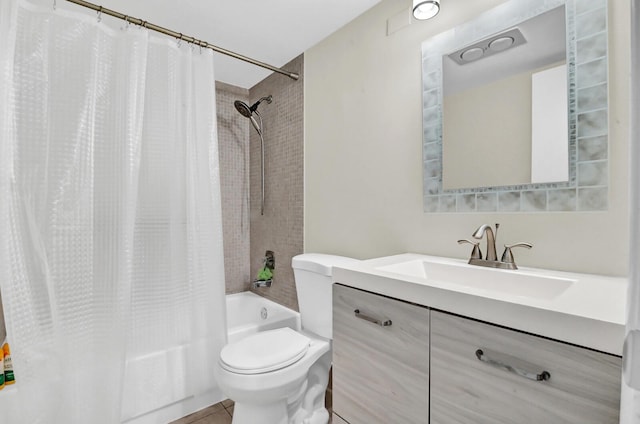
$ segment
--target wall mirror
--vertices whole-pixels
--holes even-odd
[[[422,46],[424,206],[425,212],[521,212],[606,210],[608,194],[607,0],[511,0],[480,15],[471,21],[425,41]]]

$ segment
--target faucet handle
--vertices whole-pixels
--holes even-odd
[[[479,247],[479,242],[477,241],[473,241],[466,239],[460,239],[462,240],[458,240],[458,244],[462,244],[466,243],[470,244],[474,246],[471,255],[470,259],[482,259],[482,255],[481,251]]]
[[[514,268],[512,269],[517,269],[511,249],[517,247],[523,247],[529,249],[533,248],[532,244],[524,242],[518,242],[518,243],[507,245],[505,243],[505,249],[502,256],[501,261],[505,263],[513,264]]]

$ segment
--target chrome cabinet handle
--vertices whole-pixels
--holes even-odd
[[[392,321],[391,320],[387,320],[383,321],[377,319],[366,315],[361,313],[359,309],[355,309],[354,312],[356,318],[362,319],[367,321],[378,325],[384,327],[390,326],[392,325]]]
[[[477,358],[481,361],[488,364],[493,366],[526,378],[535,381],[545,381],[550,380],[551,376],[549,372],[544,370],[542,372],[538,373],[534,371],[528,371],[523,369],[517,368],[494,359],[489,358],[482,349],[477,349],[475,353]]]

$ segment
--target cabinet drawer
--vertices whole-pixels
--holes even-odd
[[[522,424],[531,423],[560,424],[618,424],[619,410],[621,375],[621,358],[510,330],[443,313],[431,311],[431,424]],[[532,377],[545,371],[549,373],[549,380],[535,381],[518,374],[526,372]]]
[[[340,285],[333,285],[333,410],[351,424],[413,424],[428,423],[429,405],[429,309]],[[381,321],[390,320],[392,325],[384,326],[368,321],[367,316]],[[360,317],[356,316],[355,310],[360,312]]]

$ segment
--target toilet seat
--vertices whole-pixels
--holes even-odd
[[[307,353],[312,339],[287,327],[258,333],[226,346],[222,350],[220,354],[220,366],[228,371],[239,374],[258,374],[272,372],[286,367],[300,360]]]

